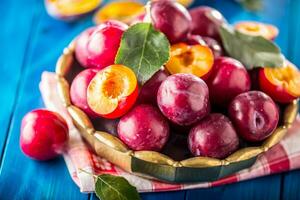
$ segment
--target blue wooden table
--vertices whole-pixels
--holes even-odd
[[[49,162],[37,162],[27,158],[21,153],[19,146],[19,139],[20,121],[26,112],[43,106],[38,87],[41,73],[45,70],[53,71],[56,60],[64,48],[73,37],[92,24],[90,16],[73,23],[66,23],[52,19],[45,11],[42,0],[1,0],[0,7],[0,103],[0,200],[27,199],[33,200],[38,199],[97,199],[95,195],[85,194],[80,193],[76,185],[72,182],[63,159],[59,158]],[[288,172],[229,185],[207,189],[199,189],[186,191],[142,194],[142,199],[149,200],[165,200],[170,199],[175,200],[184,199],[188,200],[209,199],[268,199],[272,200],[283,199],[300,199],[300,170]],[[280,28],[280,36],[276,41],[281,47],[286,57],[300,67],[300,56],[296,53],[300,52],[300,19],[300,0],[265,0],[265,11],[255,14],[244,11],[239,5],[229,0],[198,0],[196,4],[204,4],[212,6],[220,10],[229,21],[233,23],[238,20],[255,20],[267,22],[274,24]]]

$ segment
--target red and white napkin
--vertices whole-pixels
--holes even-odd
[[[94,192],[94,181],[93,177],[79,170],[80,168],[95,174],[111,174],[125,177],[129,182],[137,188],[139,192],[149,192],[168,191],[210,187],[236,182],[253,178],[290,170],[300,168],[300,120],[299,116],[294,124],[282,141],[267,152],[259,156],[258,160],[256,162],[251,168],[243,170],[235,174],[217,181],[192,184],[169,184],[143,178],[130,174],[115,166],[106,160],[96,155],[82,139],[79,132],[73,124],[72,120],[67,111],[61,102],[57,92],[57,80],[54,73],[44,72],[40,83],[40,91],[46,108],[59,113],[66,119],[70,130],[70,138],[65,152],[63,156],[66,163],[72,179],[79,187],[81,192]]]

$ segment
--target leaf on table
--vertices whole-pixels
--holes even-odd
[[[98,198],[102,200],[140,200],[139,194],[134,186],[130,185],[128,181],[124,178],[123,177],[115,176],[107,174],[103,174],[98,176],[97,175],[95,186],[95,191]]]
[[[132,26],[125,32],[123,34],[119,50],[118,51],[115,62],[117,64],[122,64],[132,69],[135,73],[139,82],[142,84],[144,83],[169,60],[170,45],[168,40],[164,34],[154,29],[153,25],[150,23],[139,23]]]
[[[227,25],[225,25],[220,27],[220,33],[222,40],[223,45],[227,53],[232,57],[240,61],[244,64],[247,69],[251,69],[257,67],[266,67],[264,66],[273,67],[279,67],[283,66],[284,61],[284,57],[281,53],[279,47],[275,43],[260,36],[251,36],[240,32]]]

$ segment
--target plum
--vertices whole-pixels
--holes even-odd
[[[203,38],[204,37],[202,37],[199,35],[188,34],[188,35],[184,42],[188,44],[189,45],[198,45],[198,44],[203,46],[207,45]]]
[[[135,103],[138,96],[138,85],[136,76],[134,72],[129,68],[123,65],[111,65],[99,71],[90,82],[87,89],[87,101],[88,105],[91,109],[98,116],[109,119],[115,119],[121,117],[131,109]]]
[[[225,116],[221,114],[217,113],[212,113],[206,117],[194,126],[191,130],[188,137],[188,145],[191,152],[194,156],[200,156],[216,158],[221,159],[225,158],[238,149],[239,145],[239,140],[235,130],[230,120]]]
[[[74,79],[71,85],[70,94],[71,100],[73,104],[81,109],[87,114],[91,117],[97,116],[96,115],[91,109],[88,105],[87,100],[87,89],[89,85],[89,84],[99,70],[97,69],[86,69],[79,73]]]
[[[242,21],[235,24],[235,29],[245,34],[247,34],[253,36],[261,36],[269,40],[273,40],[278,36],[279,32],[278,28],[277,27],[272,25],[254,21]]]
[[[214,55],[214,57],[215,59],[224,55],[224,51],[222,47],[218,41],[210,37],[202,37],[205,42],[207,45],[212,51]]]
[[[170,76],[160,85],[157,96],[157,102],[159,107],[161,111],[168,119],[177,124],[183,126],[187,126],[197,122],[207,115],[210,111],[209,94],[208,88],[204,81],[196,76],[191,74],[187,74],[179,73]]]
[[[260,68],[258,74],[258,81],[260,89],[267,94],[274,100],[281,103],[285,104],[290,103],[294,100],[300,97],[300,70],[293,64],[288,61],[284,61],[286,62],[284,66],[278,68],[274,68],[270,67]]]
[[[130,148],[133,150],[147,150],[160,151],[166,143],[168,139],[169,135],[169,126],[167,121],[164,117],[159,111],[158,109],[151,105],[144,104],[140,104],[135,107],[128,113],[121,118],[117,128],[119,138]]]
[[[220,57],[215,60],[214,65],[211,73],[207,82],[209,88],[210,94],[210,100],[215,104],[222,107],[226,107],[231,101],[234,97],[241,93],[249,91],[251,87],[251,82],[250,77],[247,71],[244,67],[239,61],[232,58],[226,57]]]
[[[22,121],[21,129],[20,142],[20,146],[24,154],[34,159],[39,160],[48,160],[54,158],[59,155],[62,151],[64,146],[68,139],[69,135],[68,127],[66,121],[58,114],[54,112],[42,109],[38,109],[30,112],[25,115]]]
[[[76,58],[79,63],[84,67],[89,67],[88,60],[89,52],[87,47],[91,36],[95,30],[97,28],[95,27],[91,27],[85,30],[78,36],[76,40],[75,53]]]
[[[225,54],[222,47],[218,41],[210,37],[203,37],[199,35],[197,35],[189,34],[185,41],[187,44],[191,45],[195,45],[199,44],[203,46],[208,46],[212,51],[214,55],[214,58],[217,58]]]
[[[169,61],[165,64],[166,70],[172,74],[183,73],[192,74],[204,80],[208,78],[213,66],[214,61],[214,57],[213,53],[209,47],[205,45],[204,46],[199,44],[197,45],[188,45],[185,43],[178,43],[171,46],[170,57]]]
[[[110,65],[114,64],[115,57],[117,53],[120,43],[123,32],[129,27],[124,23],[117,21],[111,20],[94,27],[90,28],[85,31],[81,33],[76,41],[75,50],[75,54],[77,59],[82,66],[88,68],[96,68],[101,69]]]
[[[215,39],[220,41],[219,30],[219,28],[222,24],[227,23],[226,19],[224,18],[220,12],[213,8],[206,6],[200,6],[190,10],[190,14],[192,18],[191,33],[194,34],[198,34],[198,35],[211,37]]]
[[[168,0],[164,0],[166,1],[160,0],[162,1],[155,1],[151,2],[150,9],[150,17],[154,27],[164,33],[171,43],[176,43],[184,40],[189,32],[190,31],[191,17],[189,13],[186,8],[182,5],[174,1]]]
[[[228,110],[230,119],[231,119],[240,136],[246,140],[252,142],[256,142],[261,141],[271,135],[274,130],[277,126],[279,119],[279,111],[276,104],[274,102],[269,96],[262,92],[258,91],[249,91],[236,96],[229,106]]]
[[[94,10],[101,4],[101,0],[79,0],[81,1],[75,0],[45,0],[44,3],[45,3],[45,7],[49,15],[55,18],[60,20],[71,21],[81,18]]]
[[[169,76],[168,72],[165,71],[167,70],[161,69],[155,73],[142,87],[140,93],[138,97],[138,103],[148,103],[153,105],[157,105],[157,92],[162,82]]]
[[[259,74],[260,68],[258,67],[256,68],[254,68],[250,70],[248,70],[248,73],[250,77],[251,81],[251,90],[260,90],[259,81]]]

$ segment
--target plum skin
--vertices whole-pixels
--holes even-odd
[[[195,45],[199,44],[203,46],[207,46],[212,50],[215,59],[224,55],[224,51],[222,47],[218,41],[210,37],[202,37],[199,35],[197,35],[189,34],[185,41],[187,44],[191,45]]]
[[[20,144],[21,149],[23,153],[31,158],[38,160],[48,160],[57,157],[62,151],[64,146],[68,139],[69,135],[68,127],[66,121],[58,114],[54,112],[42,109],[38,109],[30,112],[25,115],[22,121],[21,127]]]
[[[277,106],[273,100],[269,96],[262,92],[258,91],[249,91],[236,96],[229,106],[228,110],[229,116],[238,132],[241,137],[248,141],[252,142],[256,142],[261,141],[269,137],[276,128],[278,124],[279,118],[279,111]]]
[[[191,31],[192,34],[197,34],[203,36],[211,37],[219,41],[220,41],[219,28],[222,24],[227,23],[226,19],[224,18],[220,12],[213,8],[206,6],[200,6],[190,10],[190,14],[192,18]]]
[[[212,113],[206,117],[194,126],[191,130],[188,137],[188,145],[190,150],[194,156],[198,156],[211,157],[221,159],[225,158],[238,149],[239,145],[239,140],[235,130],[230,120],[225,116],[221,114],[217,113]]]
[[[210,111],[209,94],[208,88],[204,81],[196,76],[191,74],[178,73],[170,76],[160,85],[157,95],[157,102],[160,109],[163,114],[171,121],[176,124],[183,126],[187,126],[197,122],[207,115]]]
[[[92,110],[88,105],[87,100],[87,89],[89,85],[89,84],[99,70],[97,69],[87,69],[82,71],[73,79],[70,90],[70,97],[73,104],[81,109],[87,114],[91,117],[94,117],[98,115],[94,112]]]
[[[215,104],[222,107],[226,107],[231,101],[234,97],[241,93],[249,91],[251,87],[251,81],[250,76],[245,68],[239,61],[232,58],[226,57],[220,57],[215,60],[214,65],[210,75],[207,81],[207,84],[209,88],[210,94],[210,100]]]
[[[184,40],[184,39],[190,31],[191,17],[189,13],[185,7],[178,3],[174,1],[167,0],[165,1],[155,1],[151,2],[150,13],[151,20],[155,28],[159,30],[164,33],[172,44],[179,42]]]
[[[169,75],[167,71],[163,69],[161,69],[155,73],[142,87],[140,92],[138,98],[137,102],[140,104],[144,104],[146,103],[154,105],[157,105],[157,94],[159,87],[161,84]]]
[[[169,126],[167,121],[164,117],[159,111],[158,109],[151,105],[144,104],[140,104],[135,107],[128,113],[123,116],[119,121],[117,129],[119,138],[132,150],[147,150],[160,151],[166,143],[169,137]]]
[[[110,65],[114,64],[115,57],[119,48],[121,40],[122,34],[128,27],[127,25],[121,22],[113,20],[111,20],[94,27],[90,28],[86,30],[80,34],[76,41],[75,48],[75,55],[80,64],[84,67],[89,68],[95,68],[102,69]]]

